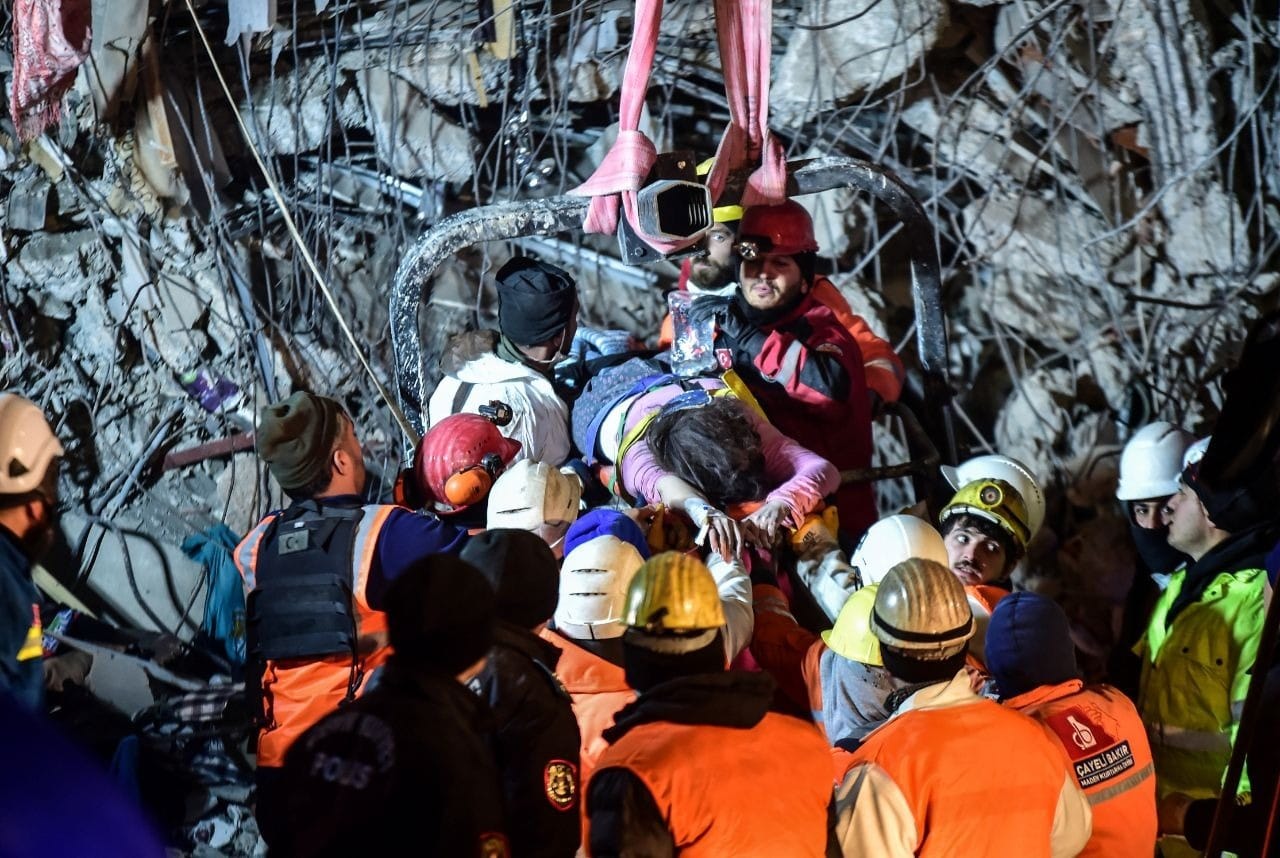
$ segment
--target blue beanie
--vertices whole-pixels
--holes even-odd
[[[587,512],[570,525],[564,538],[564,552],[566,556],[577,546],[598,536],[611,535],[634,546],[643,559],[649,559],[651,552],[644,533],[636,522],[617,510],[606,508],[599,508]]]
[[[1031,592],[1016,592],[1000,600],[992,613],[986,633],[985,656],[986,666],[996,683],[1002,699],[1015,697],[1040,686],[1057,684],[1081,677],[1069,628],[1069,621],[1063,609],[1050,598]]]

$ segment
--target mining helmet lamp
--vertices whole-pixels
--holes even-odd
[[[771,251],[772,243],[766,238],[753,236],[744,238],[734,244],[733,249],[743,261],[755,261]]]

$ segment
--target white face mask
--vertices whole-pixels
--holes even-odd
[[[568,325],[563,330],[556,350],[553,356],[547,359],[542,359],[534,358],[526,354],[525,357],[529,362],[541,365],[552,365],[560,362],[566,359],[568,355],[565,351],[565,342],[568,331]]]

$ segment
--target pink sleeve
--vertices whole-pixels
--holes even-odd
[[[824,497],[835,492],[839,487],[839,472],[832,463],[783,434],[753,411],[748,412],[762,441],[766,478],[776,485],[765,500],[782,502],[790,508],[794,526],[799,526],[806,515],[814,510]]]
[[[658,503],[657,483],[660,479],[671,474],[658,465],[643,436],[628,449],[623,457],[621,475],[622,486],[630,497],[643,497],[646,503]]]

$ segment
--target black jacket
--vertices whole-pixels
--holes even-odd
[[[322,719],[295,742],[287,754],[282,774],[286,821],[279,844],[273,842],[272,855],[301,856],[397,855],[505,856],[510,854],[505,834],[499,776],[483,731],[488,726],[486,706],[453,677],[412,673],[392,658],[374,690]]]
[[[570,697],[553,674],[561,651],[529,630],[500,621],[486,667],[472,683],[492,710],[494,722],[493,747],[501,778],[513,854],[538,858],[569,858],[576,853],[581,840],[579,767],[580,735]]]

